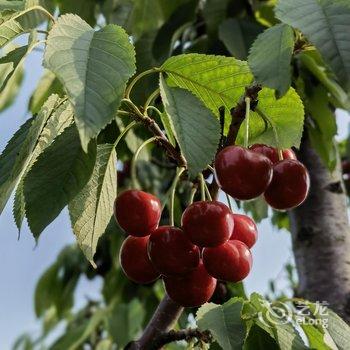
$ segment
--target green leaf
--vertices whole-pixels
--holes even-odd
[[[234,349],[241,350],[244,340],[246,331],[246,327],[241,318],[242,304],[243,306],[242,299],[234,298],[222,305],[211,304],[205,304],[198,310],[196,319],[198,326],[202,331],[209,330],[215,339],[223,349]]]
[[[162,71],[167,73],[168,77],[168,83],[172,86],[177,86],[188,90],[195,94],[215,115],[219,116],[219,109],[222,105],[228,111],[235,106],[245,91],[245,87],[250,85],[253,81],[253,77],[246,62],[238,60],[232,57],[219,56],[199,54],[188,54],[184,55],[180,55],[169,58],[161,67]],[[228,128],[229,122],[227,119],[226,126]]]
[[[22,174],[26,166],[37,143],[39,137],[46,122],[50,116],[56,104],[56,100],[50,100],[44,110],[35,117],[29,120],[24,124],[21,127],[11,139],[0,157],[0,213],[2,212],[10,196]]]
[[[215,117],[197,98],[187,91],[177,88],[171,88],[167,86],[161,75],[160,84],[161,94],[165,110],[168,115],[172,130],[179,144],[181,150],[188,163],[188,167],[190,176],[195,176],[209,165],[214,158],[217,150],[220,139],[220,126],[218,121]]]
[[[36,145],[32,152],[29,162],[27,163],[25,171],[17,187],[15,194],[13,213],[16,225],[19,230],[21,229],[22,223],[25,216],[25,200],[23,190],[23,182],[26,175],[38,157],[54,140],[58,135],[62,133],[65,128],[72,124],[73,120],[73,111],[68,101],[60,99],[58,95],[52,95],[44,105],[39,113],[45,114],[50,113],[50,115],[41,132]]]
[[[49,71],[45,71],[38,84],[35,90],[30,99],[28,107],[32,114],[37,114],[47,99],[51,94],[56,94],[61,95],[63,91],[62,86],[58,79],[53,73]]]
[[[31,41],[30,45],[17,48],[16,48],[11,51],[5,56],[1,58],[0,59],[0,66],[1,68],[4,64],[5,67],[10,67],[10,68],[7,72],[6,78],[2,81],[2,85],[0,87],[0,93],[4,91],[7,85],[7,84],[11,82],[11,79],[18,69],[21,69],[24,58],[31,52],[34,47],[35,47],[36,43],[32,42]]]
[[[93,259],[99,238],[103,235],[109,223],[113,209],[114,201],[117,195],[116,158],[115,145],[105,144],[103,145],[98,145],[97,150],[96,162],[90,180],[78,194],[69,204],[69,211],[74,232],[76,236],[79,245],[83,251],[87,259],[94,265]]]
[[[278,24],[266,30],[261,34],[258,37],[250,49],[248,60],[249,65],[255,77],[257,82],[263,85],[276,90],[278,96],[283,96],[288,90],[291,84],[291,62],[294,46],[294,36],[293,29],[289,26],[285,24]]]
[[[60,253],[56,260],[42,275],[36,285],[34,297],[34,304],[36,316],[41,317],[45,316],[46,312],[52,308],[55,308],[57,319],[62,319],[74,305],[74,293],[81,271],[80,264],[82,256],[79,249],[75,245],[65,247]]]
[[[6,11],[0,13],[0,48],[4,47],[5,45],[18,36],[35,28],[41,23],[42,19],[41,15],[43,10],[39,7],[25,9],[25,10],[20,12]]]
[[[262,197],[258,197],[257,199],[252,200],[243,202],[244,211],[250,214],[251,214],[254,220],[255,221],[259,223],[260,222],[264,219],[268,217],[268,206],[266,202]]]
[[[270,335],[270,334],[258,326],[254,324],[250,329],[247,338],[246,338],[244,343],[243,350],[280,350],[280,349],[277,343]]]
[[[342,86],[349,92],[350,90],[350,58],[349,54],[350,48],[350,37],[343,34],[350,31],[350,7],[348,2],[337,0],[297,0],[293,1],[285,0],[280,0],[275,10],[277,18],[286,23],[300,30],[318,49],[337,76]]]
[[[258,95],[258,104],[257,109],[261,111],[269,120],[265,122],[262,117],[255,112],[250,112],[249,144],[260,143],[283,149],[293,147],[299,148],[303,131],[304,119],[304,106],[299,96],[292,87],[281,99],[276,99],[274,90],[265,87]],[[237,143],[243,145],[245,121],[241,128],[237,139]]]
[[[109,332],[114,340],[117,344],[119,348],[124,348],[125,345],[135,338],[135,337],[141,330],[145,315],[145,311],[143,306],[138,299],[133,299],[130,303],[126,304],[122,303],[120,304],[116,303],[112,310],[108,320],[108,328]]]
[[[22,0],[17,1],[11,0],[0,0],[0,11],[9,10],[16,11],[20,11],[24,9],[24,1]]]
[[[18,67],[13,74],[12,78],[6,85],[6,86],[0,94],[0,113],[12,105],[16,98],[20,89],[23,79],[24,74],[23,73],[23,67]],[[0,67],[0,86],[4,85],[5,80],[12,70],[12,63],[2,64]]]
[[[91,143],[87,153],[84,152],[80,144],[78,132],[74,124],[64,130],[64,132],[57,137],[54,142],[41,153],[32,167],[24,180],[24,194],[27,220],[32,233],[37,239],[45,227],[49,224],[58,216],[61,211],[79,192],[87,183],[91,175],[96,159],[96,145]]]
[[[324,332],[322,332],[317,328],[314,326],[306,324],[301,325],[301,326],[308,340],[310,348],[320,350],[329,350],[333,349],[326,344],[325,343],[325,337]]]
[[[55,0],[58,4],[61,15],[70,13],[75,14],[80,14],[78,15],[93,27],[96,23],[96,19],[95,15],[96,9],[96,5],[97,5],[95,0],[73,0],[75,1],[67,0]]]
[[[340,350],[346,350],[349,348],[350,340],[350,328],[348,324],[343,320],[335,313],[328,308],[326,315],[321,315],[322,319],[327,321],[327,331],[339,349]]]
[[[122,99],[127,81],[135,71],[135,60],[133,47],[123,29],[115,25],[109,25],[100,30],[95,32],[93,28],[76,15],[69,14],[60,17],[51,30],[47,40],[47,46],[44,59],[44,66],[54,72],[62,83],[75,110],[75,118],[83,148],[86,152],[90,139],[95,138],[99,133],[114,117]]]
[[[325,86],[332,95],[336,101],[336,104],[340,106],[340,107],[349,111],[350,109],[350,98],[336,81],[335,78],[327,68],[324,63],[321,57],[317,51],[313,50],[314,51],[309,51],[303,52],[298,56],[300,60],[315,77]]]
[[[220,56],[193,54],[174,56],[165,62],[160,69],[168,74],[167,83],[173,86],[177,86],[188,90],[195,94],[204,104],[218,116],[218,110],[222,105],[228,111],[236,105],[243,95],[246,87],[252,84],[253,77],[246,62],[233,58]],[[290,88],[284,97],[277,101],[273,89],[263,88],[259,95],[258,107],[265,115],[269,122],[264,121],[256,112],[251,112],[249,143],[262,143],[281,148],[299,147],[303,129],[304,113],[302,101],[294,89]],[[237,139],[239,144],[243,144],[243,138],[244,122]],[[225,119],[226,132],[230,123],[229,117]]]
[[[229,7],[230,0],[220,0],[222,1],[214,0],[207,0],[204,4],[203,12],[203,16],[208,29],[208,33],[211,35],[215,35],[220,24],[223,22],[227,15],[228,5]]]
[[[228,51],[237,59],[246,60],[248,56],[249,49],[256,38],[263,30],[261,26],[254,22],[242,19],[228,18],[220,24],[219,29],[219,38],[225,45]]]
[[[334,114],[329,106],[328,95],[327,91],[325,90],[323,86],[319,86],[313,89],[313,94],[306,102],[306,107],[311,115],[312,119],[307,128],[307,129],[312,145],[319,155],[324,163],[331,172],[335,169],[337,162],[337,150],[335,136],[337,133],[337,126]]]

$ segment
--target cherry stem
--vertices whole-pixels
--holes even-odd
[[[149,96],[144,105],[144,110],[147,114],[147,109],[151,104],[154,99],[156,99],[160,92],[160,89],[158,88]]]
[[[126,99],[130,99],[130,95],[133,88],[138,81],[142,78],[150,74],[156,73],[160,70],[157,68],[152,68],[141,73],[134,78],[133,79],[130,83],[125,92],[125,95]]]
[[[201,196],[201,200],[204,201],[206,200],[205,193],[205,182],[203,174],[201,173],[199,176],[200,180]]]
[[[174,217],[174,207],[176,189],[178,182],[182,174],[185,170],[185,168],[178,168],[176,174],[176,175],[171,186],[170,206],[169,211],[170,213],[169,218],[170,216],[169,223],[170,221],[170,226],[174,226],[175,222]]]
[[[189,206],[190,205],[194,202],[194,198],[197,191],[197,187],[194,186],[191,191],[189,202]]]
[[[246,97],[245,100],[245,107],[246,105],[245,114],[245,128],[244,143],[244,147],[247,148],[248,148],[249,142],[249,125],[250,109],[250,105],[251,99],[248,97]]]
[[[114,144],[114,148],[115,146],[116,148],[119,143],[128,132],[130,130],[135,126],[138,124],[136,123],[138,122],[134,121],[132,122],[126,126],[122,132],[120,134],[116,140]]]
[[[232,205],[230,196],[226,193],[225,193],[228,205],[231,211],[232,211]]]
[[[282,149],[278,149],[278,157],[281,162],[284,158],[283,155],[283,153]]]
[[[139,147],[135,153],[132,160],[131,167],[131,174],[132,182],[134,189],[139,188],[137,180],[137,168],[136,170],[137,160],[138,158],[140,153],[144,147],[158,139],[159,138],[155,136],[143,142]]]
[[[207,198],[211,201],[213,200],[207,185],[206,181],[204,179],[205,190]]]

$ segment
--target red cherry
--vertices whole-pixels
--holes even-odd
[[[151,233],[148,244],[148,254],[155,268],[162,274],[167,276],[180,275],[187,273],[198,266],[200,259],[200,249],[190,241],[182,229],[169,226],[162,226]]]
[[[278,150],[275,148],[266,145],[260,144],[255,144],[250,147],[250,150],[264,155],[270,159],[273,164],[279,162]],[[297,159],[297,158],[293,150],[289,149],[286,149],[282,151],[283,159]]]
[[[252,248],[256,242],[258,234],[257,227],[254,221],[249,217],[245,215],[235,214],[234,215],[234,229],[232,235],[231,234],[230,240],[238,240],[244,243],[249,247],[247,248]]]
[[[138,237],[128,236],[123,243],[120,252],[120,263],[123,270],[126,276],[131,280],[137,283],[141,284],[145,284],[150,283],[156,280],[160,276],[158,272],[153,266],[149,258],[147,253],[147,249],[148,237]]]
[[[230,146],[222,150],[217,156],[215,162],[215,169],[216,177],[223,191],[224,191],[236,199],[245,200],[256,198],[264,192],[271,181],[272,175],[272,164],[270,160],[263,155],[238,146]]]
[[[350,172],[350,161],[346,160],[343,160],[341,164],[342,164],[342,170],[343,174],[349,174]]]
[[[201,247],[213,247],[224,243],[230,238],[234,225],[233,215],[229,208],[221,202],[215,201],[199,201],[201,202],[196,202],[189,206],[184,212],[182,218],[182,223],[183,229],[191,241],[193,243]]]
[[[250,250],[243,242],[236,240],[231,240],[220,246],[213,248],[205,248],[203,251],[203,261],[206,269],[210,275],[220,280],[234,282],[238,282],[244,279],[249,273],[252,266],[252,256]]]
[[[158,198],[148,193],[137,190],[127,190],[119,195],[115,200],[114,209],[114,214],[117,221],[122,228],[129,234],[137,237],[141,237],[149,235],[151,231],[157,228],[161,217],[161,204]]]
[[[284,160],[274,165],[273,172],[273,177],[272,181],[264,195],[266,202],[272,207],[279,210],[284,210],[292,208],[302,204],[307,197],[310,185],[310,181],[308,171],[302,163],[296,160],[292,160]]]
[[[164,284],[167,293],[172,300],[185,307],[197,307],[207,302],[212,296],[215,290],[216,284],[217,283],[216,279],[210,276],[204,267],[203,263],[201,261],[196,269],[181,277],[164,277]]]

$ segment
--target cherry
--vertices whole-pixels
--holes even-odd
[[[191,241],[193,243],[201,247],[215,247],[227,241],[231,236],[234,225],[233,215],[229,208],[221,202],[215,201],[201,201],[191,204],[184,212],[182,218],[182,223],[183,229]]]
[[[252,248],[256,242],[258,234],[257,227],[254,221],[249,217],[245,215],[238,214],[234,214],[234,229],[232,235],[231,234],[230,240],[238,240],[244,243],[249,247],[247,248]]]
[[[273,177],[272,181],[264,195],[266,202],[272,207],[279,210],[284,210],[293,208],[303,203],[307,196],[310,185],[310,181],[308,171],[302,163],[296,160],[284,160],[274,165],[273,172]]]
[[[209,275],[204,266],[202,260],[196,269],[181,277],[165,277],[163,278],[166,291],[170,298],[182,306],[187,307],[196,307],[201,305],[208,301],[212,296],[215,290],[216,284],[217,283],[216,279]]]
[[[244,279],[249,273],[252,266],[252,256],[250,250],[243,242],[236,240],[231,240],[220,246],[213,248],[205,248],[203,251],[203,261],[206,269],[210,275],[220,280],[234,282],[238,282]]]
[[[266,145],[260,144],[255,144],[250,147],[250,150],[264,155],[270,159],[273,164],[279,162],[278,150],[275,148]],[[286,149],[282,151],[283,159],[297,159],[297,158],[293,150],[289,149]]]
[[[272,164],[270,160],[262,154],[237,146],[230,146],[222,150],[217,156],[215,162],[215,171],[217,180],[223,190],[234,198],[241,200],[247,200],[255,198],[262,194],[264,192],[271,181],[272,175]]]
[[[119,195],[115,200],[114,211],[115,218],[121,227],[129,234],[137,237],[141,237],[149,235],[151,231],[157,228],[161,217],[161,204],[158,198],[148,193],[137,190],[127,190]]]
[[[126,276],[131,280],[137,283],[142,284],[147,284],[152,282],[156,280],[160,276],[158,272],[153,266],[148,256],[147,251],[148,237],[138,237],[128,236],[123,243],[120,252],[120,263],[123,270]]]
[[[342,170],[343,174],[349,174],[350,172],[350,161],[346,160],[343,160],[341,164],[342,166]]]
[[[192,270],[198,266],[200,259],[200,249],[190,241],[182,229],[169,226],[162,226],[151,233],[148,244],[148,254],[155,268],[162,274],[168,276],[184,274]]]

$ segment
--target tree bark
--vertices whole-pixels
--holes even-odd
[[[127,350],[146,350],[153,349],[153,343],[158,336],[170,330],[173,325],[179,318],[183,311],[183,307],[182,307],[170,299],[167,294],[166,294],[154,314],[151,320],[147,326],[139,340],[131,343],[127,346]]]
[[[350,234],[347,207],[347,199],[341,175],[340,163],[332,175],[322,163],[322,161],[310,144],[306,136],[302,143],[298,158],[305,164],[309,171],[311,180],[310,194],[304,204],[290,212],[293,248],[299,279],[299,296],[312,301],[326,301],[332,309],[345,319],[349,324],[350,320]]]

